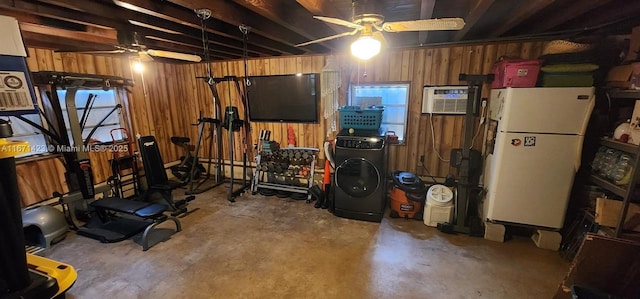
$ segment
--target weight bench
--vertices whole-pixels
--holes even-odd
[[[138,138],[139,151],[141,156],[148,188],[144,196],[147,201],[166,204],[171,211],[173,216],[187,213],[187,204],[196,198],[192,195],[180,200],[174,200],[172,194],[173,190],[182,186],[182,182],[176,182],[169,180],[163,162],[161,154],[154,136],[142,136]]]
[[[118,242],[131,237],[143,231],[142,238],[142,243],[143,251],[148,250],[148,235],[150,231],[160,224],[168,220],[172,220],[176,226],[176,232],[181,232],[181,223],[176,217],[163,214],[168,209],[165,205],[119,198],[102,198],[88,204],[97,212],[98,217],[93,217],[83,226],[76,232],[80,235],[98,240],[104,243],[111,243]],[[113,212],[120,213],[124,215],[117,215]]]

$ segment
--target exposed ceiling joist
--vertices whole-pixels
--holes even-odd
[[[201,31],[172,22],[167,22],[161,19],[155,17],[102,3],[98,3],[85,1],[65,0],[41,0],[43,1],[62,4],[71,9],[84,12],[89,15],[89,18],[94,17],[97,19],[93,22],[102,22],[106,20],[105,25],[120,26],[116,29],[129,30],[133,29],[135,25],[128,22],[132,20],[139,24],[146,24],[147,26],[160,27],[166,30],[181,33],[174,38],[186,43],[186,39],[201,41]],[[243,46],[241,41],[217,35],[213,35],[210,39],[211,44],[217,45],[223,49],[236,49],[240,54]],[[249,46],[249,52],[260,55],[268,55],[266,56],[276,55],[278,52],[255,46]],[[128,21],[115,25],[100,15],[105,15],[109,16],[116,15]],[[196,18],[195,13],[193,18]]]
[[[207,8],[211,9],[213,18],[238,26],[244,24],[251,27],[251,31],[280,42],[293,46],[300,43],[306,42],[308,39],[305,37],[289,30],[281,25],[271,22],[268,18],[248,10],[237,4],[230,1],[220,0],[211,1],[203,0],[170,0],[174,3],[192,9]],[[322,45],[312,45],[306,48],[311,51],[328,52],[330,49]]]
[[[432,18],[434,9],[435,8],[436,0],[421,0],[420,7],[420,19],[428,19]],[[422,44],[427,42],[428,32],[426,31],[422,31],[418,33],[418,44]]]
[[[193,11],[185,9],[181,9],[174,4],[165,1],[161,2],[146,0],[113,0],[115,4],[123,8],[152,16],[196,29],[201,29],[200,20]],[[259,46],[272,51],[283,52],[290,54],[301,54],[305,52],[301,49],[278,42],[257,34],[252,34],[248,44]],[[206,23],[208,32],[229,38],[241,41],[242,37],[237,25],[233,25],[229,23],[216,20],[210,20]]]
[[[107,29],[102,29],[101,32],[83,32],[60,29],[42,25],[27,23],[20,23],[20,29],[24,32],[30,32],[49,35],[76,40],[97,43],[108,44],[110,43],[117,44],[117,33],[115,30]]]
[[[323,23],[315,26],[312,31],[308,23],[314,22],[312,14],[305,10],[299,9],[297,5],[292,5],[291,0],[262,0],[258,1],[246,0],[233,0],[233,1],[254,12],[264,16],[286,28],[299,34],[311,40],[318,38],[332,35],[336,33]],[[332,45],[332,42],[328,42],[328,45]]]
[[[474,27],[477,22],[484,16],[489,8],[496,0],[475,0],[475,1],[471,8],[464,18],[466,23],[464,28],[456,33],[453,38],[453,41],[459,41],[463,39],[469,31],[470,29]]]
[[[335,7],[330,0],[295,0],[299,4],[312,14],[322,16],[329,16],[339,18],[344,18],[345,16],[339,11]]]
[[[535,1],[524,1],[523,5],[519,6],[518,10],[514,12],[502,23],[503,25],[499,27],[495,30],[491,31],[488,36],[494,38],[500,36],[511,29],[517,26],[531,17],[554,2],[556,0],[537,0]]]
[[[567,9],[563,10],[555,11],[554,14],[545,18],[536,24],[535,28],[532,28],[534,32],[541,33],[549,30],[567,21],[567,20],[571,20],[591,10],[594,10],[612,1],[610,0],[581,0],[571,6],[571,9]]]

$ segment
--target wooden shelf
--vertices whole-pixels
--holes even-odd
[[[607,92],[611,98],[633,99],[640,99],[640,90],[630,90],[616,89],[612,89]]]
[[[590,181],[603,188],[604,188],[609,191],[620,197],[625,197],[626,193],[626,189],[624,187],[618,186],[604,179],[594,175],[590,175]]]
[[[620,142],[615,140],[611,138],[602,138],[601,141],[601,145],[602,145],[631,154],[635,155],[639,148],[638,146],[633,144]]]

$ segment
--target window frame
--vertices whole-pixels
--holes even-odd
[[[33,134],[22,134],[7,138],[10,140],[25,140],[24,136],[40,136],[43,142],[36,145],[30,144],[31,147],[36,149],[37,151],[22,155],[16,157],[18,161],[22,160],[27,161],[37,159],[51,155],[59,154],[48,150],[52,147],[51,138],[33,126]],[[117,125],[121,128],[125,128],[129,131],[130,124],[125,118],[125,111],[121,111],[125,108],[121,87],[114,86],[109,88],[112,93],[116,103],[115,105],[94,106],[93,108],[106,109],[112,109],[119,104],[123,106],[120,111],[116,111],[118,120]],[[73,141],[70,127],[68,126],[69,120],[68,111],[66,107],[65,98],[64,94],[58,94],[62,112],[69,139],[69,143],[73,144]],[[46,115],[51,115],[50,111],[43,110],[48,106],[43,105],[42,95],[45,91],[41,87],[35,84],[34,89],[37,99],[38,107]],[[52,129],[39,112],[25,115],[38,115],[38,119],[37,124],[48,130]],[[78,90],[83,90],[96,91],[105,89],[90,87],[82,87]],[[22,122],[21,120],[15,118],[15,116],[10,116],[11,123]],[[113,142],[109,140],[93,144],[101,145]],[[115,141],[121,141],[125,140],[124,136],[120,133],[120,138]],[[80,112],[84,109],[84,104],[81,108],[79,105],[77,111]],[[64,89],[57,89],[56,94],[60,91],[64,91]],[[86,126],[85,130],[93,127]],[[84,132],[82,133],[84,142]]]
[[[403,129],[401,137],[403,138],[398,138],[398,145],[404,145],[408,142],[406,141],[407,137],[407,126],[409,114],[409,104],[411,92],[411,81],[386,81],[384,82],[367,82],[351,83],[349,89],[347,99],[348,105],[360,106],[354,104],[355,89],[362,86],[377,87],[384,87],[401,86],[405,88],[406,92],[404,105],[398,104],[387,104],[381,103],[382,106],[389,107],[404,107],[404,123],[394,123],[384,122],[384,112],[383,115],[382,125],[386,124],[393,125],[401,125]]]
[[[86,91],[92,92],[93,91],[111,91],[116,103],[115,105],[91,106],[96,109],[114,109],[119,103],[122,107],[120,110],[113,113],[117,113],[118,123],[116,124],[112,124],[109,126],[119,125],[119,128],[124,128],[129,130],[129,124],[124,117],[124,112],[121,110],[125,108],[121,96],[120,87],[111,87],[107,90],[97,87],[80,87],[77,92]],[[61,110],[63,115],[63,120],[67,129],[70,144],[73,145],[73,137],[70,126],[66,126],[69,120],[68,110],[66,106],[66,99],[65,97],[66,93],[60,94],[61,90],[66,92],[63,88],[56,89],[60,103]],[[78,115],[78,120],[82,117],[80,112],[84,110],[84,104],[86,104],[86,99],[82,105],[76,104],[77,111],[80,115]],[[84,143],[86,141],[84,136],[85,130],[94,128],[96,126],[86,126],[81,133],[83,141]],[[113,141],[102,141],[89,144],[96,144],[98,145],[109,144]],[[125,140],[124,136],[120,135],[120,138],[114,141],[121,141]],[[79,97],[77,93],[75,97]]]

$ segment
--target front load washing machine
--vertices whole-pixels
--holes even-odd
[[[386,205],[386,190],[388,155],[388,149],[385,138],[377,131],[357,131],[351,134],[345,131],[338,134],[336,139],[335,160],[337,165],[334,178],[335,182],[334,212],[336,216],[353,219],[380,222],[383,216]]]

